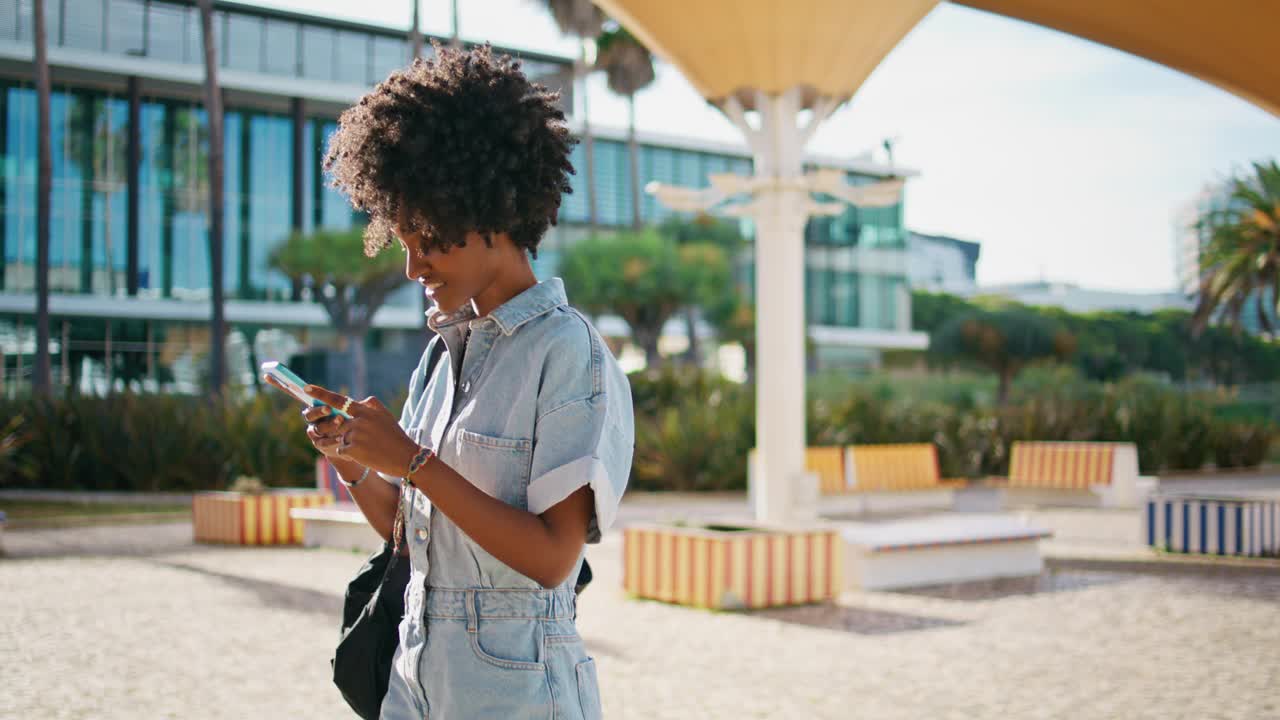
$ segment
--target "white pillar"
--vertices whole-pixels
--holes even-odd
[[[757,486],[752,491],[756,521],[764,523],[785,523],[796,519],[795,502],[805,474],[805,399],[804,233],[808,196],[802,177],[802,132],[796,123],[799,108],[798,93],[794,91],[771,97],[757,95],[760,126],[753,142],[757,176],[767,180],[755,195],[756,359],[756,432],[757,466],[750,475]]]

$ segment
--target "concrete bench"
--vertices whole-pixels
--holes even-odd
[[[306,547],[322,547],[349,550],[361,550],[372,551],[381,545],[382,539],[367,521],[363,514],[354,503],[339,503],[323,507],[295,508],[290,511],[291,518],[302,523],[302,544]]]
[[[1119,508],[1136,508],[1143,493],[1154,484],[1154,479],[1140,479],[1136,446],[1130,443],[1082,442],[1015,442],[1011,450],[1009,476],[1005,483],[1007,504],[1016,505],[1065,505]]]
[[[350,492],[340,480],[338,471],[322,454],[315,460],[315,480],[317,489],[333,498],[335,504],[322,508],[300,508],[291,512],[291,517],[301,522],[302,544],[307,547],[321,547],[368,550],[376,549],[382,541],[352,499]],[[370,477],[365,482],[372,482],[378,478]]]
[[[1037,575],[1044,569],[1038,542],[1052,534],[1047,530],[1025,525],[1017,518],[1010,515],[968,513],[964,514],[940,514],[877,522],[843,522],[839,524],[843,545],[843,578],[845,589],[884,590],[999,578]]]
[[[1149,498],[1142,512],[1142,542],[1155,548],[1172,552],[1255,557],[1280,556],[1280,491],[1258,491],[1241,490],[1221,493],[1162,493]]]
[[[871,513],[950,509],[954,491],[963,481],[943,480],[940,476],[936,446],[930,443],[913,444],[888,444],[809,448],[807,454],[808,470],[818,476],[821,499],[819,506],[822,514]]]

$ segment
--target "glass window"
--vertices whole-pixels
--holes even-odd
[[[267,19],[264,26],[265,36],[265,58],[264,71],[268,73],[291,76],[297,75],[298,67],[299,24],[293,22],[274,19]]]
[[[20,29],[24,23],[29,26],[31,15],[31,9],[17,0],[0,0],[0,39],[11,40],[19,40],[22,36]],[[56,39],[57,35],[50,23],[49,34]],[[57,13],[50,12],[50,21],[57,17]]]
[[[320,214],[322,226],[328,228],[350,228],[353,224],[354,212],[347,200],[338,190],[329,186],[326,177],[322,197]],[[323,135],[326,147],[328,139],[337,129],[336,122],[325,123]]]
[[[144,21],[145,7],[142,0],[110,0],[107,4],[107,51],[114,53],[137,55],[144,55]]]
[[[250,291],[254,297],[288,295],[290,284],[285,276],[268,268],[269,253],[287,238],[290,231],[292,186],[291,169],[292,123],[288,117],[269,115],[251,115],[249,121],[249,145],[247,149],[249,206],[248,221],[249,252],[247,256]]]
[[[585,143],[578,143],[573,149],[569,160],[575,169],[576,174],[570,176],[569,181],[572,189],[572,193],[567,193],[562,196],[559,218],[560,222],[588,222],[588,170],[586,164]]]
[[[68,12],[64,25],[61,29],[62,40],[61,44],[73,48],[99,51],[103,50],[104,4],[100,2],[79,2],[74,12]],[[56,45],[56,38],[52,37],[48,40],[50,45]]]
[[[360,32],[338,31],[336,35],[336,41],[329,51],[336,59],[336,69],[335,80],[344,83],[363,85],[370,83],[369,72],[369,51],[368,36]]]
[[[169,151],[172,159],[172,210],[170,231],[172,251],[170,284],[175,298],[203,298],[208,296],[209,283],[207,242],[208,234],[208,131],[206,114],[200,106],[188,105],[176,107],[172,130],[173,144]],[[230,112],[224,120],[224,132],[230,137],[236,121]]]
[[[328,28],[309,26],[304,25],[302,36],[302,65],[304,77],[311,79],[329,81],[333,80],[335,59],[336,55],[334,45],[334,31]]]
[[[387,77],[392,71],[403,67],[408,63],[410,50],[406,42],[400,39],[378,36],[372,38],[373,58],[373,64],[371,69],[372,81],[379,82]]]
[[[263,32],[264,26],[262,18],[236,13],[229,16],[228,35],[226,46],[226,55],[222,60],[222,65],[230,69],[255,72],[261,71],[263,66]]]
[[[185,40],[188,36],[187,28],[189,12],[188,8],[160,3],[154,3],[150,6],[147,53],[149,57],[170,62],[186,62]]]
[[[829,324],[847,327],[858,327],[858,286],[859,278],[856,273],[844,271],[830,271],[830,283],[831,283]]]
[[[165,157],[163,145],[166,111],[165,105],[153,102],[145,102],[141,109],[141,160],[139,169],[140,209],[138,285],[140,296],[159,297],[159,271],[162,266],[162,228],[165,221],[164,195],[170,175],[164,165]]]

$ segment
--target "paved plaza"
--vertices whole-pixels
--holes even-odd
[[[1033,513],[1035,520],[1057,526],[1063,558],[1039,579],[934,588],[910,592],[848,593],[838,605],[754,614],[713,613],[626,599],[620,591],[621,536],[615,532],[589,551],[597,582],[581,597],[580,629],[600,667],[605,713],[608,718],[1072,718],[1280,718],[1280,574],[1274,566],[1168,572],[1112,571],[1072,566],[1067,549],[1086,547],[1090,538],[1122,545],[1133,523],[1127,514],[1060,511]],[[193,546],[189,523],[9,532],[5,539],[11,557],[0,562],[5,611],[0,630],[0,667],[5,668],[0,718],[351,718],[328,676],[342,590],[363,556],[346,552],[292,548],[245,549]],[[730,495],[687,503],[640,496],[623,506],[623,522],[685,514],[735,517],[744,504]]]

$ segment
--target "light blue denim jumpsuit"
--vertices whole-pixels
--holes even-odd
[[[410,435],[477,487],[511,505],[539,515],[585,484],[593,488],[595,507],[587,542],[597,542],[612,522],[628,478],[633,452],[634,425],[629,383],[597,331],[583,315],[568,306],[562,282],[556,277],[528,289],[479,319],[469,303],[451,315],[432,308],[427,322],[448,348],[430,378],[424,378],[427,351],[415,371],[400,422]],[[410,491],[405,510],[412,573],[405,595],[406,610],[381,719],[430,718],[441,720],[555,718],[592,720],[602,715],[596,668],[575,628],[575,583],[582,558],[562,585],[550,591],[491,556],[417,491]]]

